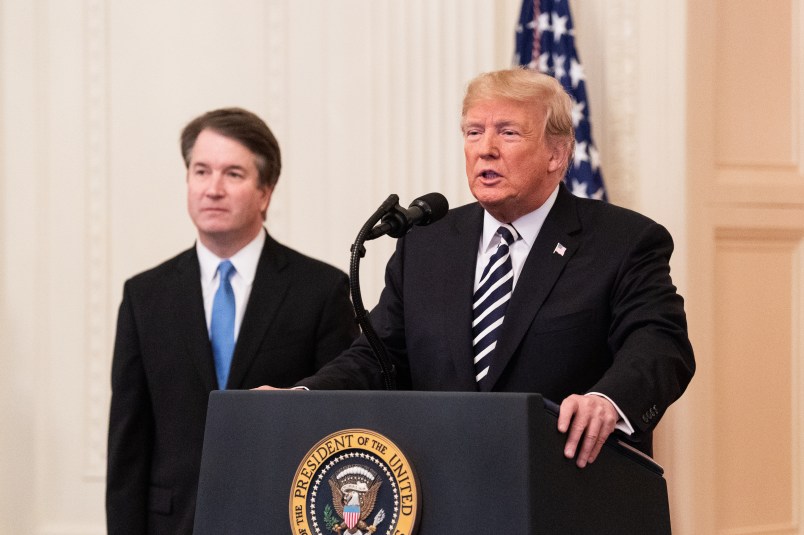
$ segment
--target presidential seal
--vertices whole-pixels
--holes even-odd
[[[394,535],[414,535],[420,510],[418,489],[412,467],[397,446],[384,436],[366,429],[348,429],[331,434],[313,446],[302,460],[296,472],[291,490],[289,510],[291,526],[295,535],[367,535],[371,534]]]

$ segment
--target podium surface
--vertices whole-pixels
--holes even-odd
[[[328,435],[349,429],[363,429],[385,436],[400,449],[416,474],[419,517],[416,531],[419,535],[517,533],[537,534],[608,533],[670,534],[670,525],[666,486],[660,470],[626,450],[607,442],[596,462],[581,470],[562,455],[565,437],[556,430],[556,416],[545,409],[542,397],[536,394],[423,392],[219,391],[210,395],[194,529],[197,535],[287,533],[337,533],[321,525],[309,532],[290,516],[290,499],[299,478],[298,469],[313,447]],[[379,523],[376,533],[383,533],[386,524]]]

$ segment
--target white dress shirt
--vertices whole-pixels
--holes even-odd
[[[553,206],[558,194],[558,186],[543,205],[534,211],[521,217],[513,222],[499,222],[487,212],[484,212],[484,220],[483,231],[479,245],[476,269],[474,291],[478,288],[482,273],[490,258],[495,253],[500,240],[497,231],[501,225],[506,224],[512,225],[521,237],[509,249],[513,270],[513,284],[515,288],[523,266],[533,244],[549,212]]]
[[[256,273],[257,266],[265,241],[266,230],[262,229],[254,239],[228,259],[233,265],[236,271],[230,279],[235,299],[235,322],[234,329],[236,342]],[[226,260],[218,257],[202,244],[200,240],[196,241],[196,249],[200,266],[200,275],[207,328],[210,328],[213,300],[220,283],[218,268],[221,261]]]

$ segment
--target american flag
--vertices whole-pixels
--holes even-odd
[[[558,79],[573,99],[573,120],[576,138],[576,146],[573,161],[564,180],[576,196],[607,200],[601,169],[599,154],[593,142],[585,84],[585,75],[575,47],[573,26],[568,0],[523,0],[519,21],[516,32],[516,63],[551,75]]]

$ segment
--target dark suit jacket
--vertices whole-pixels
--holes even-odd
[[[651,431],[670,404],[682,394],[694,371],[694,357],[687,333],[683,301],[670,280],[669,260],[673,247],[671,235],[661,226],[638,213],[598,201],[576,198],[563,186],[528,256],[510,301],[489,373],[494,391],[535,392],[559,403],[571,393],[600,392],[615,401],[638,432],[631,438],[637,448],[651,453]],[[477,254],[483,223],[483,209],[476,203],[451,210],[443,220],[427,227],[416,227],[400,241],[386,269],[386,284],[377,307],[371,312],[371,321],[396,364],[399,387],[420,390],[477,391],[474,375],[471,327],[472,298]],[[360,337],[348,351],[314,376],[298,383],[313,389],[350,388],[382,388],[366,338]],[[559,243],[567,249],[561,254],[555,249]]]
[[[194,247],[168,261],[127,281],[119,314],[112,369],[112,397],[110,417],[106,503],[108,534],[188,534],[192,531],[208,396],[217,387],[212,352],[205,318],[197,255]],[[229,381],[229,389],[246,389],[266,384],[284,388],[311,374],[348,347],[357,334],[346,275],[335,268],[297,253],[267,236],[235,348]]]

